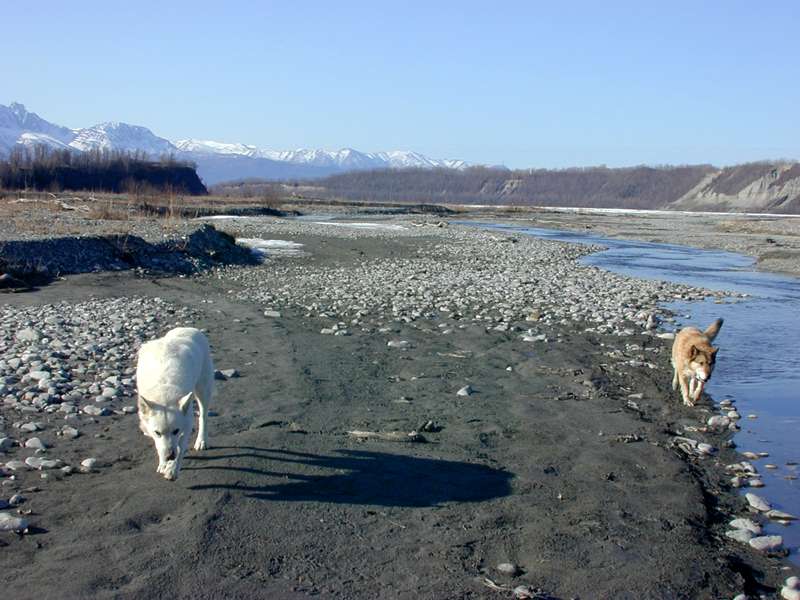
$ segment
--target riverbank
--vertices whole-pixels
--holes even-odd
[[[661,243],[685,245],[703,249],[724,250],[753,257],[757,270],[800,276],[800,218],[790,216],[705,213],[686,213],[663,211],[607,211],[539,209],[515,211],[493,211],[488,209],[473,214],[482,220],[527,226],[597,233],[604,236]]]
[[[268,260],[260,267],[210,266],[203,275],[152,279],[132,271],[71,276],[31,293],[3,296],[2,349],[20,360],[6,384],[2,432],[23,445],[36,436],[47,450],[10,446],[2,461],[44,457],[64,464],[44,471],[27,468],[5,472],[3,497],[18,493],[31,531],[20,538],[2,533],[0,580],[12,597],[159,597],[167,589],[178,597],[211,597],[222,588],[231,597],[443,598],[511,597],[514,586],[526,585],[560,598],[713,598],[773,591],[787,575],[783,562],[726,537],[728,520],[749,514],[744,501],[733,493],[721,466],[741,460],[722,434],[704,431],[712,407],[684,408],[669,388],[669,341],[653,335],[661,301],[707,297],[706,290],[618,277],[577,263],[588,249],[510,235],[397,220],[370,227],[257,219],[215,223],[236,237],[294,244],[262,244]],[[176,484],[156,476],[154,453],[125,407],[134,404],[125,357],[140,340],[180,323],[207,329],[218,369],[236,369],[240,376],[219,382],[208,452],[191,457]],[[117,353],[94,352],[85,373],[77,373],[86,342],[72,344],[70,331],[86,329],[94,313],[102,323],[121,321],[97,345],[124,339]],[[20,385],[34,385],[29,371],[48,366],[82,395],[66,398],[54,384],[54,401],[39,410]],[[66,347],[48,355],[42,339],[62,339]],[[71,415],[77,438],[64,433],[64,415]],[[119,378],[116,395],[105,392],[110,376]],[[62,324],[50,317],[84,315]],[[85,458],[98,459],[91,468],[80,467]],[[701,449],[680,438],[711,445]]]

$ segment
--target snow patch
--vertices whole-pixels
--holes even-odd
[[[248,248],[257,256],[262,259],[271,256],[277,256],[290,257],[305,256],[306,254],[302,249],[305,244],[284,240],[267,240],[259,238],[237,238],[236,243]]]
[[[406,227],[394,224],[378,223],[350,222],[328,222],[316,221],[313,223],[320,225],[325,225],[349,227],[359,229],[384,230],[395,231],[408,229]]]

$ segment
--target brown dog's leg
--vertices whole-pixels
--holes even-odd
[[[687,382],[685,377],[683,374],[679,374],[679,383],[681,391],[682,398],[685,405],[690,406],[694,405],[690,399],[690,395]]]
[[[702,393],[704,388],[705,382],[697,380],[696,385],[694,392],[693,399],[694,403],[695,402],[699,399]]]

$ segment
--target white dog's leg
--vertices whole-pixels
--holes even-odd
[[[213,366],[209,357],[204,367],[202,376],[195,390],[195,394],[199,410],[199,420],[197,436],[193,448],[197,451],[208,449],[207,417],[213,393]]]

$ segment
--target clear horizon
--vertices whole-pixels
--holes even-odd
[[[668,9],[620,1],[608,7],[575,1],[559,8],[519,2],[492,7],[476,2],[409,3],[403,6],[379,6],[364,2],[249,5],[245,3],[176,2],[113,6],[91,0],[67,5],[51,2],[3,7],[9,27],[0,42],[6,61],[0,103],[19,102],[49,121],[77,129],[112,120],[141,125],[170,140],[190,138],[243,143],[273,149],[352,147],[360,151],[411,150],[433,157],[520,168],[703,164],[726,165],[751,161],[800,158],[800,128],[796,114],[800,99],[800,84],[794,76],[800,53],[794,40],[800,14],[798,3],[776,2],[766,8],[743,2],[672,3]]]

